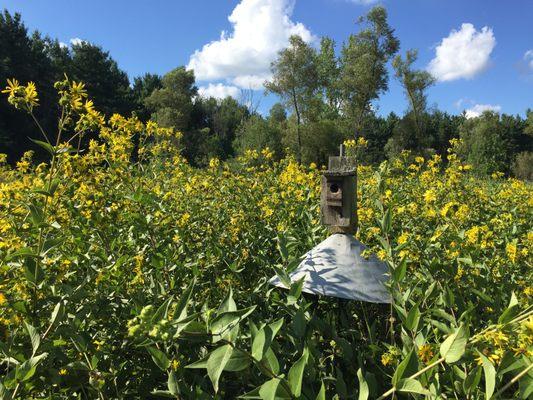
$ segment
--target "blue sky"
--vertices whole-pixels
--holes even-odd
[[[355,20],[374,4],[382,4],[388,9],[390,22],[401,42],[401,52],[413,48],[420,50],[417,67],[430,69],[440,80],[429,90],[429,104],[452,113],[460,113],[465,108],[472,116],[486,108],[493,108],[507,113],[524,115],[526,109],[533,106],[533,0],[385,0],[381,1],[363,0],[150,0],[96,0],[88,1],[66,0],[29,1],[15,0],[0,0],[0,8],[20,12],[30,30],[36,29],[67,44],[76,38],[97,44],[108,50],[131,78],[147,72],[163,74],[176,66],[185,65],[195,69],[203,93],[221,96],[228,94],[239,97],[241,89],[257,88],[268,75],[268,65],[278,50],[285,45],[290,34],[297,33],[313,44],[322,36],[329,36],[341,44],[350,34],[357,31]],[[392,111],[402,113],[407,107],[401,88],[391,75],[390,90],[377,103],[380,114]],[[264,98],[259,89],[253,98],[261,101],[260,110],[266,112],[275,99],[271,97]]]

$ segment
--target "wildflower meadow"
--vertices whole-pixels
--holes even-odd
[[[12,167],[0,156],[0,399],[119,399],[150,398],[199,399],[530,399],[533,395],[533,187],[527,182],[498,175],[480,177],[456,156],[457,140],[451,142],[447,157],[414,157],[406,151],[399,158],[376,167],[358,166],[358,238],[389,265],[391,305],[372,304],[304,294],[301,281],[291,285],[287,275],[299,262],[302,255],[329,235],[320,222],[320,166],[300,164],[290,157],[277,162],[269,150],[246,152],[244,156],[224,163],[213,158],[205,169],[193,168],[181,157],[179,132],[118,115],[104,118],[89,99],[83,84],[66,79],[55,84],[59,97],[58,133],[41,130],[42,139],[33,144],[49,153],[47,162],[35,163],[30,150]],[[35,129],[41,129],[35,113],[40,98],[34,85],[11,80],[4,91],[11,105],[35,121]],[[365,152],[365,140],[347,142],[348,152]],[[284,290],[267,284],[276,273],[288,287]]]

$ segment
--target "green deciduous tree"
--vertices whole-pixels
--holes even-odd
[[[405,60],[400,55],[396,56],[393,62],[393,66],[395,70],[395,76],[401,84],[406,95],[409,105],[409,113],[414,120],[414,124],[416,131],[418,143],[423,143],[425,137],[424,115],[425,117],[427,102],[427,96],[426,92],[429,87],[434,84],[435,80],[427,71],[413,69],[413,64],[417,59],[417,50],[407,50]]]
[[[275,159],[279,159],[283,156],[282,139],[282,132],[279,124],[274,120],[270,118],[266,119],[259,115],[253,115],[242,123],[237,130],[236,137],[234,144],[236,150],[238,154],[242,154],[247,150],[253,150],[260,151],[267,148],[271,150],[274,154]]]
[[[337,57],[335,53],[335,42],[331,39],[327,37],[322,37],[320,44],[320,50],[317,57],[317,65],[320,88],[322,92],[322,96],[326,105],[326,115],[330,117],[338,117],[341,97],[339,87],[339,77],[340,71]]]
[[[399,49],[399,41],[394,35],[394,31],[387,22],[387,12],[382,6],[376,6],[365,17],[360,19],[360,23],[365,23],[364,28],[356,34],[350,35],[348,42],[344,44],[340,61],[340,78],[339,82],[342,99],[342,106],[345,116],[351,119],[355,138],[361,133],[365,117],[372,111],[371,105],[388,87],[387,63]]]
[[[489,174],[495,172],[509,173],[513,154],[515,149],[513,143],[513,132],[508,130],[500,117],[498,113],[488,111],[477,117],[466,120],[460,127],[460,135],[462,142],[460,153],[465,160],[473,165],[476,170],[484,174]]]
[[[266,91],[279,95],[287,106],[294,113],[296,120],[297,158],[301,161],[302,151],[301,124],[309,117],[319,86],[318,72],[316,58],[316,51],[298,36],[292,36],[289,40],[289,46],[280,52],[277,59],[272,65],[273,78],[271,82],[265,82]]]
[[[190,70],[186,70],[185,67],[178,67],[166,74],[162,79],[162,87],[153,91],[150,96],[145,99],[145,103],[148,109],[152,111],[152,119],[162,126],[168,127],[172,127],[180,131],[186,131],[189,126],[193,104],[193,99],[197,94],[197,88],[195,85],[194,71]]]

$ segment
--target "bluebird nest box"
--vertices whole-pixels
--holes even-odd
[[[355,233],[357,229],[357,203],[356,180],[356,160],[352,157],[345,157],[341,152],[341,156],[329,158],[329,163],[328,170],[323,173],[321,185],[321,209],[322,223],[330,228],[333,233]]]
[[[356,201],[357,197],[356,180],[356,159],[345,156],[343,146],[339,156],[329,158],[328,170],[323,173],[321,187],[321,205],[322,223],[330,228],[332,235],[309,251],[304,255],[299,265],[285,277],[278,274],[270,279],[269,283],[279,287],[287,287],[292,283],[303,280],[302,290],[307,293],[375,303],[391,303],[391,297],[385,285],[389,279],[388,272],[388,266],[374,255],[364,256],[367,248],[353,236],[357,229],[357,214]]]

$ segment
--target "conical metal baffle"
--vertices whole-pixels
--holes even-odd
[[[367,247],[349,234],[333,234],[311,250],[305,255],[303,260],[299,265],[290,275],[291,282],[295,282],[304,277],[303,291],[307,293],[375,303],[391,303],[391,297],[384,284],[389,280],[387,264],[372,256],[367,259],[361,255]],[[280,287],[285,287],[276,275],[268,283]]]

